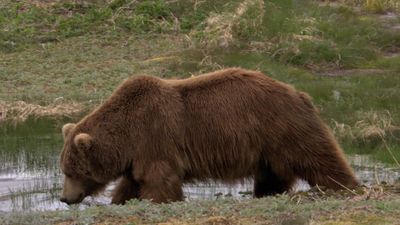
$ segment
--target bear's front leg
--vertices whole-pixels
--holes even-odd
[[[290,170],[283,170],[283,167],[275,171],[285,171],[280,176],[272,169],[270,165],[263,161],[259,162],[259,167],[255,174],[254,181],[254,190],[253,195],[258,198],[267,196],[271,195],[280,194],[290,191],[291,188],[296,180],[293,174]]]
[[[125,202],[131,199],[140,197],[139,196],[139,187],[140,189],[139,183],[135,181],[132,177],[123,176],[115,188],[112,195],[113,196],[112,200],[112,204],[125,204]]]
[[[168,163],[164,162],[154,162],[144,168],[143,172],[140,177],[144,178],[139,180],[143,181],[140,188],[139,199],[145,199],[150,200],[156,203],[164,203],[174,201],[180,201],[184,199],[183,195],[182,186],[182,180],[178,174],[171,167]]]

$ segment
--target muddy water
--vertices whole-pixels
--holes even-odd
[[[16,126],[0,125],[0,211],[43,210],[53,210],[68,209],[67,205],[58,201],[62,183],[62,175],[59,169],[58,162],[58,157],[62,144],[62,138],[59,130],[60,124],[55,124],[49,121],[42,121],[29,121],[23,124]],[[349,159],[361,181],[367,184],[379,182],[384,182],[391,183],[400,178],[400,170],[391,168],[385,164],[373,160],[367,155],[351,155]],[[183,188],[187,199],[205,198],[209,199],[222,198],[228,196],[232,196],[240,198],[246,198],[251,196],[252,184],[250,181],[233,185],[227,185],[212,183],[202,183],[194,185],[187,185]],[[110,201],[109,195],[114,185],[112,183],[103,194],[94,198],[87,197],[79,207],[83,208],[93,205],[99,205],[108,204]],[[296,185],[295,190],[307,189],[308,185],[300,180]]]

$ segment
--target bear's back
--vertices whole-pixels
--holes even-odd
[[[207,88],[216,85],[228,82],[232,82],[236,80],[240,80],[244,82],[251,81],[262,80],[272,82],[273,80],[259,72],[255,71],[238,68],[229,68],[225,69],[216,71],[204,74],[193,76],[189,78],[185,79],[179,79],[175,80],[171,79],[165,81],[169,84],[180,89],[184,89],[184,90],[200,88]]]

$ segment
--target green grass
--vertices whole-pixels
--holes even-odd
[[[132,201],[124,206],[107,206],[93,207],[83,210],[73,207],[66,211],[42,212],[31,212],[0,214],[0,223],[5,224],[154,224],[164,222],[175,224],[300,224],[336,224],[340,223],[347,224],[395,224],[399,220],[400,206],[399,198],[388,192],[381,194],[377,191],[370,191],[371,196],[364,195],[345,197],[320,197],[321,193],[315,192],[303,193],[258,199],[241,200],[227,199],[180,202],[169,204],[155,204],[145,201]]]
[[[76,101],[88,101],[92,100],[98,102],[112,92],[118,83],[130,75],[146,73],[146,68],[152,70],[149,65],[142,66],[141,61],[180,50],[182,45],[176,42],[177,37],[171,36],[156,36],[136,37],[113,35],[96,36],[87,35],[83,37],[70,38],[61,43],[52,43],[39,48],[34,48],[19,52],[0,55],[0,60],[6,64],[0,72],[0,78],[4,90],[0,95],[1,99],[12,101],[20,100],[43,104],[48,104],[58,97],[62,97]],[[154,74],[155,71],[148,74]]]

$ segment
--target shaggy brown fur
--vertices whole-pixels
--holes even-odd
[[[61,158],[61,167],[67,178],[91,184],[91,188],[85,187],[78,191],[83,197],[98,190],[106,184],[122,176],[113,198],[113,203],[123,203],[130,198],[151,199],[155,202],[183,200],[182,184],[190,181],[214,179],[225,182],[230,182],[245,178],[254,178],[254,195],[258,197],[279,193],[289,190],[296,179],[301,178],[313,185],[321,185],[334,189],[353,187],[358,184],[337,143],[325,124],[320,119],[307,94],[297,91],[293,87],[270,78],[259,72],[232,68],[182,80],[163,80],[159,78],[141,76],[131,78],[123,82],[107,101],[77,124],[66,125],[64,130],[65,142]],[[69,203],[80,202],[81,198],[69,192],[65,187],[63,200]]]

